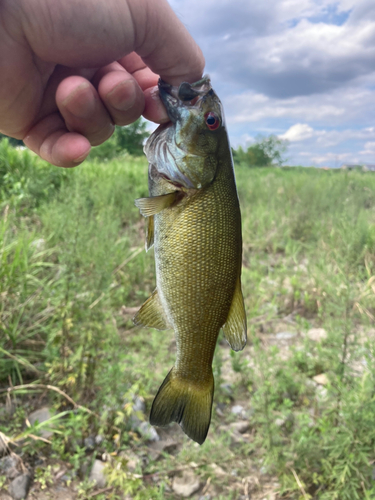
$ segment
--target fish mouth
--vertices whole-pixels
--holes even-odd
[[[158,86],[161,99],[166,108],[170,120],[174,123],[180,118],[182,109],[187,106],[190,107],[199,107],[199,102],[203,96],[207,95],[212,89],[210,79],[208,75],[205,75],[202,79],[194,83],[183,82],[177,87],[169,84],[161,79],[159,79]]]

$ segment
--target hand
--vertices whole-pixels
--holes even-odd
[[[183,81],[196,81],[203,75],[204,59],[200,49],[175,15],[166,0],[25,0],[2,0],[0,6],[0,132],[24,141],[27,146],[52,164],[64,167],[76,166],[86,158],[92,145],[100,144],[110,137],[114,130],[114,124],[127,125],[142,115],[158,124],[169,120],[155,88],[159,75],[166,81],[175,85]]]

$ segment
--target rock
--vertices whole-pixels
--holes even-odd
[[[227,473],[223,470],[224,469],[215,463],[211,463],[210,466],[214,473],[216,477],[221,476],[225,476],[226,474]]]
[[[169,437],[155,441],[148,443],[148,457],[152,460],[157,460],[161,456],[162,452],[166,452],[170,454],[176,454],[178,450],[182,447],[181,441],[176,441]]]
[[[13,500],[11,496],[10,496],[6,493],[1,493],[0,491],[0,500]]]
[[[133,473],[135,473],[137,466],[141,461],[139,458],[137,459],[129,459],[126,465],[128,470]]]
[[[90,436],[84,439],[84,445],[87,451],[93,451],[95,447],[96,441],[95,443],[95,438],[92,436]]]
[[[231,413],[235,415],[239,415],[243,414],[244,410],[243,406],[239,405],[234,405],[231,409]]]
[[[309,330],[308,329],[307,335],[311,341],[321,342],[327,338],[327,333],[325,329],[321,328],[313,328]]]
[[[22,474],[14,479],[9,486],[9,492],[14,500],[21,500],[26,499],[30,486],[31,482],[31,478],[29,474]]]
[[[200,488],[200,481],[191,470],[187,470],[183,472],[181,477],[175,476],[173,480],[172,487],[173,490],[176,494],[186,498],[191,496],[194,493]]]
[[[130,421],[131,429],[139,432],[139,428],[144,421],[145,421],[144,414],[146,410],[146,406],[144,401],[143,398],[139,397],[135,397],[132,409],[132,413],[130,416]]]
[[[295,337],[296,337],[297,334],[294,332],[284,331],[282,332],[276,333],[275,338],[278,340],[289,340]]]
[[[28,419],[31,425],[33,425],[37,422],[41,423],[46,421],[50,419],[52,417],[52,413],[48,407],[43,407],[31,413],[28,417]],[[42,438],[48,439],[53,436],[53,432],[49,430],[41,428],[40,433]]]
[[[224,394],[232,398],[233,396],[233,388],[232,384],[228,383],[222,383],[220,386],[220,388]]]
[[[133,410],[135,412],[140,412],[145,413],[146,409],[146,406],[143,398],[139,397],[135,397],[134,399]]]
[[[96,459],[93,464],[89,477],[89,480],[95,483],[95,485],[99,488],[103,488],[105,487],[107,482],[106,478],[104,474],[104,469],[106,464],[100,460]]]
[[[281,427],[286,424],[286,419],[282,418],[276,418],[274,422],[277,427]]]
[[[21,473],[20,465],[21,461],[17,455],[13,454],[6,456],[0,460],[0,475],[5,475],[9,479],[13,479],[20,475]]]
[[[235,432],[242,434],[246,432],[250,427],[250,423],[247,421],[241,421],[237,422],[231,423],[229,427]]]
[[[322,373],[322,374],[317,375],[313,377],[313,379],[318,385],[322,385],[324,386],[328,384],[329,382],[328,378],[326,374]]]
[[[137,429],[140,434],[145,438],[150,441],[158,441],[161,439],[160,438],[157,432],[153,426],[152,426],[147,422],[142,422],[138,427]]]
[[[218,403],[216,406],[216,414],[220,417],[224,417],[224,412],[226,408],[226,405],[223,403]]]
[[[321,400],[326,398],[328,393],[327,389],[324,387],[320,385],[319,385],[316,390],[317,395]]]
[[[140,456],[139,456],[129,449],[128,450],[119,452],[120,457],[125,459],[126,461],[126,467],[129,471],[134,473],[136,470],[138,466],[142,467],[142,460]]]
[[[104,440],[103,435],[102,437],[99,433],[96,437],[95,435],[95,444],[99,446],[103,441]]]

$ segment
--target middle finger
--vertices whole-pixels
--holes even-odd
[[[56,92],[56,103],[69,131],[78,133],[86,137],[93,146],[101,144],[111,136],[114,130],[114,125],[110,116],[102,102],[94,86],[86,79],[80,76],[70,76],[62,81],[59,85]]]

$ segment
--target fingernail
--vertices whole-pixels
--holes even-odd
[[[84,82],[79,85],[62,103],[68,110],[72,115],[78,118],[90,118],[94,114],[96,106],[95,98],[92,92],[88,92],[87,89],[91,90],[89,83]]]
[[[124,81],[118,84],[113,90],[106,95],[111,105],[116,109],[120,111],[125,111],[133,107],[135,103],[136,99],[136,92],[135,85],[133,81],[127,80],[129,81]]]
[[[160,97],[159,90],[158,86],[156,86],[151,89],[150,90],[150,95],[153,100],[161,101]]]
[[[88,151],[81,155],[77,158],[76,157],[73,161],[74,164],[79,164],[84,161],[90,152],[91,148]]]

